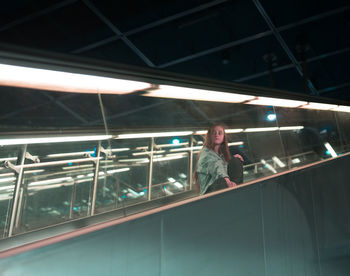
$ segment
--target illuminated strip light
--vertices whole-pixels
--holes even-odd
[[[51,166],[65,164],[70,163],[87,162],[91,162],[100,159],[102,159],[102,157],[96,158],[98,157],[92,157],[90,158],[75,159],[67,160],[62,160],[58,161],[46,162],[30,164],[24,164],[23,167],[24,168],[43,167],[46,166]],[[64,169],[68,167],[65,167],[61,169]],[[72,168],[74,166],[71,166],[71,170]],[[17,166],[15,167],[19,167],[21,166]]]
[[[325,145],[325,146],[328,151],[331,155],[332,157],[336,157],[338,156],[337,154],[331,145],[327,142],[323,144]]]
[[[139,162],[148,161],[148,158],[138,158],[136,159],[121,159],[117,161],[119,162]]]
[[[174,147],[185,146],[189,144],[188,142],[182,142],[184,143],[172,144],[161,144],[154,146],[157,148],[163,148]]]
[[[16,180],[16,177],[9,177],[5,178],[1,178],[0,180],[0,183],[3,183],[12,181]]]
[[[259,132],[272,131],[276,131],[280,128],[276,127],[267,127],[265,128],[248,128],[243,131],[246,132]]]
[[[93,151],[86,151],[82,152],[75,152],[67,153],[51,154],[50,154],[45,157],[52,158],[63,157],[74,156],[78,156],[86,154],[92,154],[95,152]]]
[[[197,150],[202,148],[202,146],[195,146],[191,147],[179,148],[174,149],[170,149],[170,152],[178,152],[192,150]]]
[[[119,152],[128,151],[131,149],[129,148],[115,148],[107,151],[115,152]]]
[[[109,174],[120,173],[121,172],[130,171],[130,168],[119,168],[121,169],[109,170],[106,172]]]
[[[0,162],[7,161],[16,161],[17,159],[17,157],[9,157],[7,158],[0,158]]]
[[[46,143],[54,143],[67,142],[88,141],[93,141],[106,140],[112,138],[112,135],[96,135],[94,136],[80,136],[58,137],[52,137],[30,138],[24,138],[4,139],[0,139],[0,146],[11,145],[33,144]]]
[[[141,133],[125,134],[121,134],[116,137],[116,139],[127,139],[142,138],[161,137],[181,136],[185,136],[190,135],[194,132],[191,131],[184,131],[180,132],[168,132],[150,133]]]
[[[144,151],[146,152],[142,152],[132,153],[133,156],[148,155],[152,152],[148,151]],[[158,154],[166,152],[164,151],[166,150],[161,150],[159,151],[153,151],[153,153]]]
[[[335,108],[331,110],[334,110],[332,111],[346,112],[350,112],[350,106],[342,106],[340,105]]]
[[[246,101],[251,100],[255,98],[255,96],[251,96],[247,95],[231,93],[226,92],[222,92],[207,90],[190,88],[180,87],[165,85],[159,85],[159,88],[155,90],[149,91],[142,96],[168,98],[189,100],[210,101],[215,102],[236,103],[240,103]]]
[[[64,170],[72,170],[77,169],[92,168],[93,166],[92,164],[89,164],[85,165],[79,165],[64,167],[61,168]]]
[[[63,178],[58,178],[46,180],[34,182],[32,182],[27,186],[36,186],[40,185],[55,184],[63,182],[73,181],[73,178],[71,177],[61,177]]]
[[[273,156],[272,159],[280,168],[282,168],[286,167],[286,166],[277,156]]]
[[[127,94],[139,90],[143,90],[151,87],[151,84],[143,82],[118,79],[114,78],[66,72],[60,71],[34,68],[19,66],[0,64],[0,85],[9,86],[22,87],[36,89],[65,92],[84,93],[91,93],[95,94],[99,93],[110,94]]]
[[[243,129],[227,129],[226,128],[225,133],[238,133],[243,132]],[[193,134],[198,135],[202,135],[207,134],[207,130],[202,130],[198,131],[194,131],[196,132]]]
[[[153,162],[159,162],[163,161],[172,160],[180,159],[186,157],[183,155],[176,155],[172,156],[160,157],[153,158]],[[136,163],[149,163],[149,160],[143,160],[145,161],[140,161]]]
[[[242,141],[237,141],[239,142],[234,142],[228,143],[228,146],[233,146],[242,145],[245,143]]]
[[[271,106],[286,107],[295,108],[304,105],[308,104],[307,103],[306,101],[300,101],[283,99],[264,97],[258,97],[246,103],[249,104],[258,105]]]
[[[320,103],[310,102],[305,105],[300,107],[303,108],[307,109],[324,110],[328,110],[335,109],[339,106],[336,105]]]
[[[261,163],[268,169],[272,172],[275,173],[277,173],[277,171],[269,164],[263,159],[261,159]]]
[[[280,127],[279,129],[280,131],[289,130],[299,130],[304,128],[304,126],[289,126],[285,127]]]

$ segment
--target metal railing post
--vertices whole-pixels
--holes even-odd
[[[95,170],[94,174],[93,187],[92,197],[91,201],[90,214],[92,217],[95,213],[95,208],[97,193],[98,180],[99,172],[100,154],[101,145],[101,141],[99,141],[97,147],[96,151],[96,155],[97,159],[95,165]]]
[[[150,148],[149,153],[150,151],[149,158],[149,172],[148,177],[149,175],[148,181],[148,183],[147,198],[149,202],[151,199],[152,180],[153,172],[153,152],[154,144],[154,140],[153,136],[150,140]]]
[[[192,134],[190,137],[190,143],[189,162],[189,189],[192,190],[193,182],[193,141],[194,139]],[[187,191],[187,187],[185,184],[185,191]]]
[[[23,166],[25,159],[25,154],[27,149],[27,145],[23,145],[22,151],[21,152],[18,157],[16,165],[20,165],[20,168],[17,174],[17,179],[14,190],[12,203],[10,208],[11,210],[10,214],[11,212],[10,222],[8,225],[8,229],[7,234],[8,232],[8,237],[11,237],[13,235],[16,219],[17,209],[21,207],[22,206],[18,206],[19,193],[20,193],[21,186],[23,174],[23,170],[24,170]]]

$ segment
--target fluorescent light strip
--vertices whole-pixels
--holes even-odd
[[[7,158],[0,158],[0,162],[7,161],[16,161],[17,159],[17,157],[9,157]]]
[[[328,110],[335,109],[339,106],[336,105],[320,103],[310,102],[308,103],[305,105],[300,107],[302,108],[309,109],[324,110]]]
[[[0,146],[11,145],[33,144],[46,143],[54,143],[67,142],[88,141],[93,141],[106,140],[112,138],[112,135],[96,135],[94,136],[79,136],[57,137],[51,137],[29,138],[24,138],[4,139],[0,139]]]
[[[179,152],[183,151],[194,150],[200,149],[203,147],[201,146],[193,146],[195,147],[190,147],[180,148],[170,149],[170,152]]]
[[[89,164],[85,165],[76,165],[72,166],[62,167],[63,170],[70,170],[79,169],[92,168],[93,166],[92,164]]]
[[[277,173],[277,171],[269,164],[263,159],[261,159],[261,163],[268,169],[272,172],[275,173]]]
[[[258,97],[246,103],[249,104],[258,105],[271,106],[286,107],[295,108],[304,105],[308,104],[307,103],[306,101],[299,101],[283,99],[274,98],[264,97]]]
[[[233,146],[242,145],[245,143],[242,141],[237,141],[239,142],[234,142],[228,143],[228,146]]]
[[[152,152],[148,151],[144,151],[146,152],[142,152],[132,153],[133,156],[148,155]],[[166,151],[164,150],[160,150],[158,151],[153,151],[154,154],[158,154],[163,153]]]
[[[181,154],[179,155],[169,156],[163,157],[159,157],[153,158],[153,162],[158,162],[172,160],[180,159],[185,157],[185,156]],[[149,162],[148,158],[147,160],[136,162],[139,163],[149,163]]]
[[[127,94],[139,90],[143,90],[151,87],[151,84],[143,82],[127,80],[83,74],[64,72],[60,71],[34,68],[19,66],[0,64],[0,85],[20,87],[55,91],[81,93],[91,93],[95,94],[99,93],[110,94]]]
[[[119,168],[121,169],[109,170],[106,172],[109,174],[118,173],[128,171],[130,171],[130,168]]]
[[[278,127],[267,127],[265,128],[248,128],[243,131],[246,132],[260,132],[271,131],[275,131],[279,129]]]
[[[78,159],[64,160],[48,162],[39,163],[29,164],[24,164],[23,167],[24,168],[43,167],[46,166],[51,166],[65,164],[71,163],[86,162],[91,162],[95,160],[102,159],[102,157],[97,158],[95,157],[91,158],[86,158]],[[15,167],[20,167],[19,165]],[[72,169],[72,167],[69,168]],[[62,169],[64,169],[63,167]]]
[[[127,139],[142,138],[161,137],[181,136],[185,136],[190,135],[194,132],[191,131],[184,131],[180,132],[168,132],[150,133],[141,133],[125,134],[121,134],[116,137],[116,139]]]
[[[280,132],[281,131],[288,130],[299,130],[304,128],[304,126],[289,126],[285,127],[279,127]]]
[[[345,112],[350,112],[350,106],[342,106],[340,105],[335,108],[331,110],[334,110],[332,111]]]
[[[27,186],[34,186],[41,185],[54,184],[63,182],[72,181],[73,181],[73,178],[71,177],[61,177],[63,178],[58,178],[46,180],[34,182],[32,182]]]
[[[3,183],[12,181],[16,180],[16,177],[9,177],[5,178],[1,178],[0,180],[0,183]]]
[[[165,98],[182,99],[189,100],[210,101],[214,102],[235,103],[240,103],[246,101],[251,100],[255,98],[255,96],[251,96],[247,95],[224,92],[221,92],[208,90],[180,87],[165,85],[159,85],[159,88],[155,90],[149,91],[142,96],[155,97]]]
[[[182,142],[184,143],[174,144],[161,144],[154,146],[157,148],[163,148],[174,147],[185,146],[189,144],[188,142]]]
[[[50,154],[45,157],[52,158],[66,157],[71,156],[78,156],[86,154],[92,154],[95,152],[93,151],[86,151],[82,152],[75,152],[67,153],[51,154]]]
[[[338,156],[337,154],[331,145],[327,142],[324,144],[327,150],[328,150],[332,157],[336,157]]]
[[[282,168],[286,167],[286,166],[277,156],[273,156],[272,159],[280,168]]]
[[[238,133],[243,132],[243,129],[227,129],[226,128],[225,133]]]
[[[119,152],[128,151],[131,149],[129,148],[115,148],[107,151],[115,152]]]

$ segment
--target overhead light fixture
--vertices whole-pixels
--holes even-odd
[[[116,137],[116,139],[128,139],[143,138],[162,137],[181,136],[185,136],[190,135],[194,132],[190,131],[184,131],[180,132],[168,132],[150,133],[139,133],[125,134],[121,134]]]
[[[305,105],[301,106],[301,108],[309,109],[322,110],[329,110],[334,109],[338,107],[337,105],[330,104],[318,103],[312,102],[310,102]]]
[[[240,103],[246,101],[251,100],[255,98],[254,96],[232,93],[207,90],[191,88],[181,87],[166,85],[159,85],[158,89],[147,91],[143,96],[153,97],[168,98],[188,100],[208,101],[215,102],[236,103]]]
[[[132,153],[133,156],[147,155],[151,154],[151,151],[146,151],[144,152],[140,152]],[[160,150],[158,151],[153,151],[154,154],[158,154],[163,153],[166,151],[164,150]]]
[[[81,93],[86,93],[121,94],[127,94],[135,91],[149,89],[151,84],[143,82],[127,80],[76,73],[72,73],[60,71],[34,68],[4,64],[0,64],[0,85],[29,88],[35,89],[55,91]]]
[[[266,97],[256,97],[256,98],[246,103],[249,104],[260,105],[269,106],[288,107],[293,108],[298,107],[304,105],[308,104],[307,103],[306,101],[301,101],[282,99]]]
[[[260,132],[275,131],[279,129],[278,127],[267,127],[263,128],[248,128],[243,131],[245,132]]]
[[[207,134],[207,130],[201,130],[199,131],[195,131],[194,134],[197,135],[202,135]]]
[[[335,111],[346,112],[350,112],[350,106],[342,106],[340,105],[335,108],[331,110]]]
[[[78,136],[56,137],[50,137],[28,138],[22,138],[4,139],[0,139],[0,146],[11,145],[33,144],[48,143],[72,142],[85,141],[95,141],[106,140],[112,138],[112,135],[96,135],[92,136]]]
[[[177,144],[171,144],[173,143],[169,144],[160,144],[156,145],[156,148],[163,148],[174,147],[185,146],[189,144],[188,142],[182,142],[181,144],[181,142]]]

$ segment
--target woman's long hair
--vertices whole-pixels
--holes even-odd
[[[227,136],[225,132],[225,128],[227,128],[222,124],[215,124],[210,126],[206,135],[203,147],[206,147],[214,151],[215,146],[214,141],[211,140],[211,135],[214,131],[214,128],[218,126],[223,128],[224,132],[224,138],[223,142],[220,146],[218,151],[219,155],[223,155],[223,156],[227,163],[228,162],[231,160],[231,157],[228,146],[228,141]]]
[[[215,146],[214,141],[211,140],[211,135],[213,132],[215,127],[219,126],[223,128],[224,132],[224,139],[222,144],[220,145],[218,153],[223,156],[226,162],[229,162],[231,159],[231,157],[228,146],[228,141],[227,136],[225,131],[226,127],[224,124],[218,123],[210,126],[207,132],[203,146],[202,150],[198,153],[197,158],[197,160],[195,170],[193,176],[196,189],[199,194],[199,185],[197,177],[197,173],[198,163],[201,153],[204,147],[206,147],[214,151]]]

